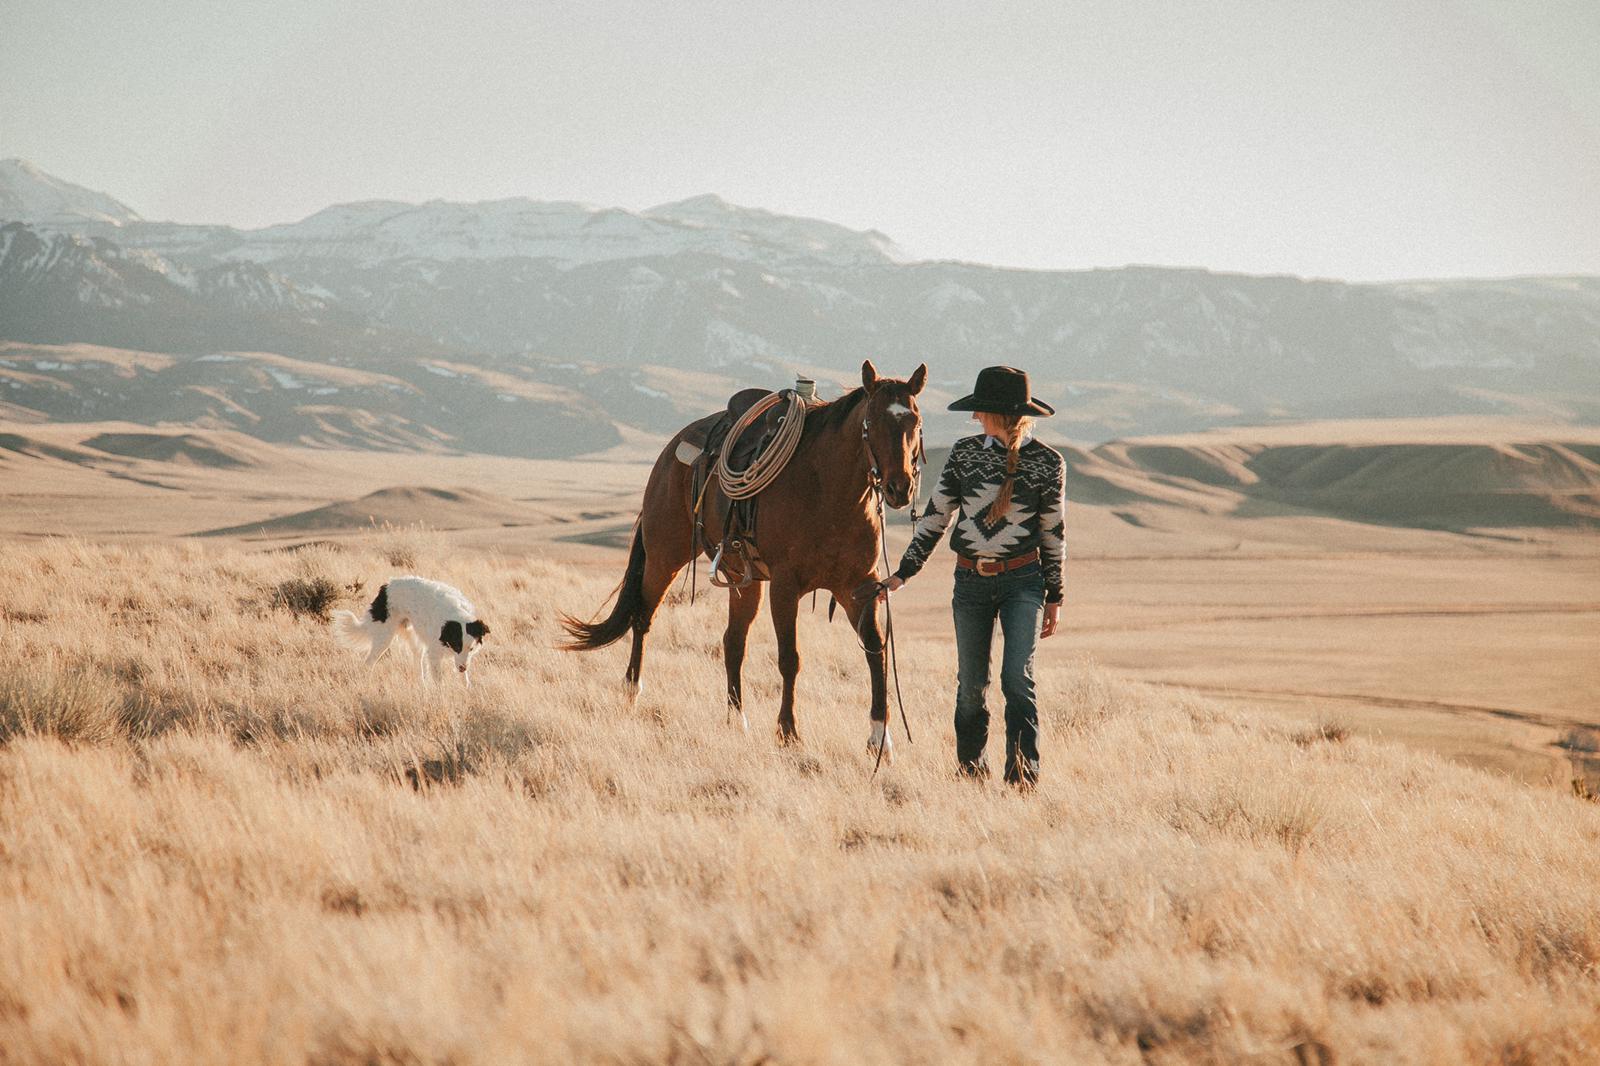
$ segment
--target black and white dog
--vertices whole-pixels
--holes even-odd
[[[335,611],[331,623],[335,637],[343,644],[355,650],[367,650],[367,664],[377,662],[397,636],[407,640],[419,654],[422,680],[446,669],[445,664],[451,657],[467,685],[470,661],[491,629],[479,619],[473,606],[458,589],[443,583],[409,575],[393,579],[381,587],[362,619],[351,611]]]

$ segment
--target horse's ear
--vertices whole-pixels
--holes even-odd
[[[925,363],[919,365],[908,380],[908,388],[911,395],[918,395],[926,384],[927,374],[927,367]]]
[[[870,393],[875,389],[879,376],[873,363],[868,359],[863,362],[862,369],[862,377],[863,387]]]

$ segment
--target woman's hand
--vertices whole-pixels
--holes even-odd
[[[1060,602],[1048,603],[1044,606],[1043,620],[1039,639],[1049,638],[1056,633],[1059,621]]]
[[[904,581],[898,576],[891,576],[882,585],[878,597],[878,602],[883,603],[887,602],[889,593],[897,590],[904,585]]]

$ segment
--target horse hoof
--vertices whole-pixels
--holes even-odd
[[[641,681],[628,679],[625,682],[625,690],[626,696],[630,705],[637,703],[639,697],[643,690]]]
[[[868,755],[877,760],[881,749],[882,759],[885,763],[892,763],[894,759],[894,749],[893,738],[887,731],[885,722],[873,721],[867,747]]]

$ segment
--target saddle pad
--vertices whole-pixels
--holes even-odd
[[[704,453],[704,449],[687,440],[680,440],[675,451],[676,460],[686,466],[693,466]]]

